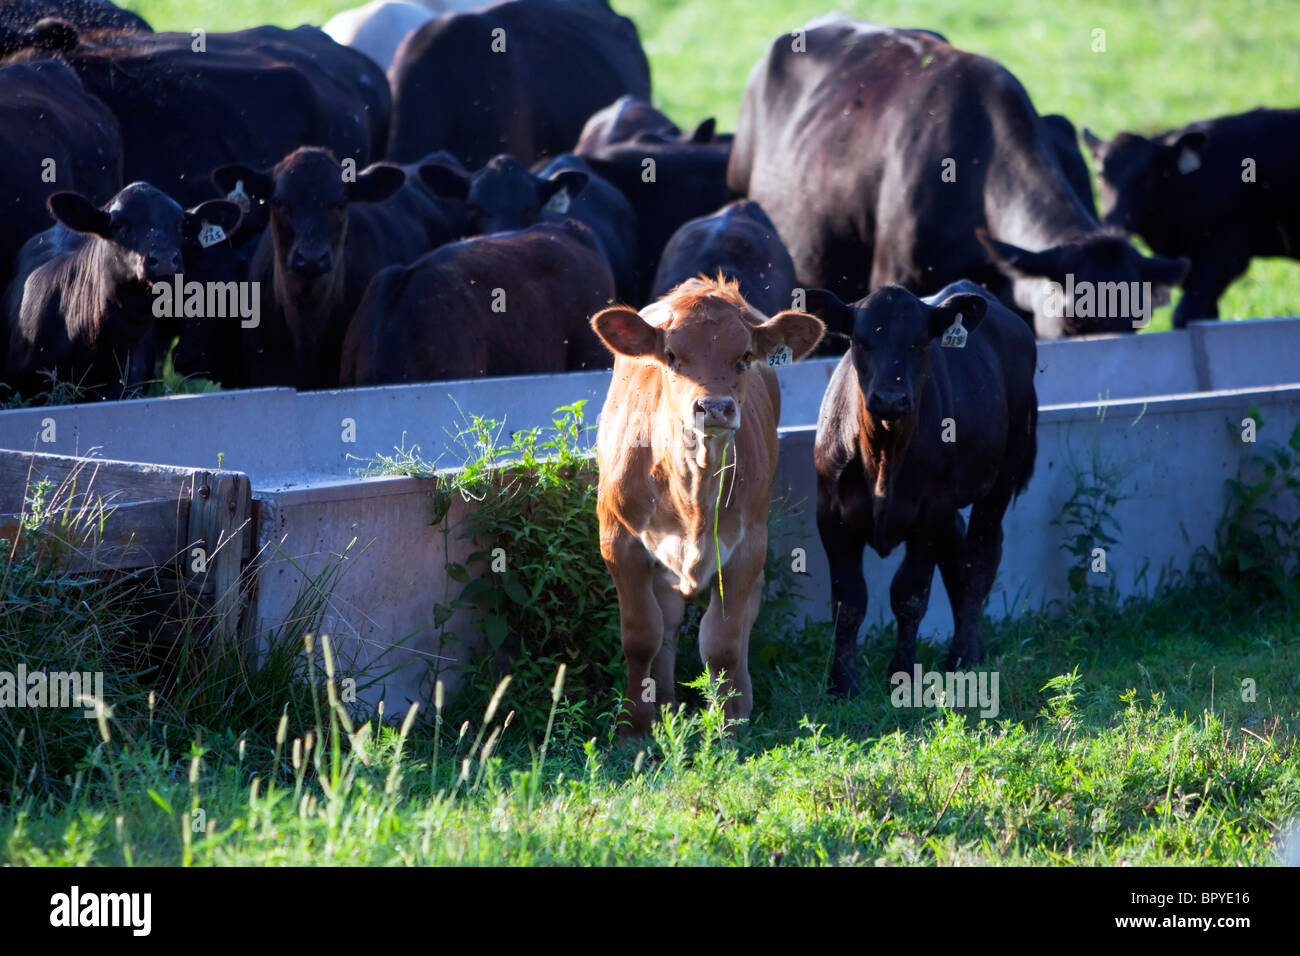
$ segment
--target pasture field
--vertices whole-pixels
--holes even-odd
[[[617,736],[618,613],[594,535],[594,499],[568,443],[555,460],[525,459],[520,483],[502,482],[472,465],[459,480],[511,491],[491,499],[485,521],[511,522],[541,584],[515,595],[503,584],[496,621],[527,648],[499,685],[487,659],[458,698],[419,715],[365,713],[352,704],[318,628],[335,567],[320,577],[252,671],[184,639],[143,652],[126,640],[156,626],[157,579],[59,573],[41,548],[0,542],[0,661],[39,660],[52,670],[103,671],[113,709],[88,720],[79,709],[0,707],[0,862],[12,865],[1266,865],[1300,857],[1300,523],[1260,522],[1260,513],[1224,515],[1220,545],[1177,576],[1152,567],[1153,597],[1123,601],[1105,587],[1079,586],[1070,600],[1011,621],[984,618],[988,674],[997,676],[995,713],[893,701],[887,677],[894,627],[871,630],[862,651],[862,694],[844,702],[827,696],[831,626],[794,613],[792,576],[774,557],[751,656],[756,708],[748,724],[729,727],[699,659],[689,616],[678,664],[684,705],[642,742]],[[1041,112],[1059,111],[1105,136],[1124,128],[1148,130],[1264,104],[1283,106],[1300,68],[1300,23],[1290,2],[1105,2],[1074,4],[854,1],[834,5],[866,18],[942,31],[957,45],[998,58],[1024,81]],[[685,126],[709,114],[733,129],[746,74],[771,39],[831,7],[808,0],[614,0],[638,24],[653,66],[657,103]],[[160,29],[233,29],[265,22],[318,23],[354,2],[125,0]],[[1258,261],[1221,303],[1225,317],[1293,314],[1300,299],[1300,266]],[[1261,486],[1236,488],[1247,509],[1284,500],[1300,506],[1300,427],[1285,445],[1269,445],[1275,466]],[[59,507],[32,488],[30,535]],[[426,475],[423,462],[397,458],[375,463],[380,472]],[[939,671],[947,648],[920,646],[921,667]],[[1095,29],[1106,30],[1107,53],[1092,52]]]
[[[1225,517],[1219,546],[1182,575],[1162,575],[1153,599],[1122,601],[1107,587],[1080,587],[1069,601],[1011,621],[984,620],[988,675],[997,675],[989,713],[891,699],[886,671],[893,626],[868,633],[860,697],[836,702],[825,691],[831,654],[830,625],[796,614],[788,562],[769,557],[767,589],[750,656],[757,704],[749,724],[729,729],[700,665],[689,614],[677,674],[687,706],[658,725],[651,740],[634,744],[616,736],[617,688],[622,671],[616,607],[594,536],[593,492],[577,456],[586,438],[572,418],[556,438],[529,440],[514,470],[489,474],[475,461],[448,491],[511,490],[483,500],[477,531],[513,527],[512,586],[468,579],[465,590],[517,645],[511,680],[501,684],[485,654],[459,697],[409,723],[347,706],[347,686],[315,629],[337,568],[316,579],[253,673],[189,640],[124,657],[122,637],[147,631],[150,582],[55,574],[38,548],[0,545],[0,660],[40,660],[51,670],[104,670],[113,713],[93,721],[77,710],[0,708],[0,861],[20,865],[526,864],[925,865],[1182,864],[1265,865],[1299,852],[1300,757],[1300,587],[1293,570],[1300,555],[1300,521],[1272,526],[1236,511]],[[1278,468],[1263,484],[1240,488],[1246,507],[1298,491],[1299,427],[1286,445],[1267,445]],[[427,474],[418,458],[397,456],[374,463],[384,473]],[[921,646],[920,666],[940,670],[944,648]],[[59,507],[38,488],[30,494],[35,514]]]
[[[998,59],[1021,80],[1041,113],[1059,112],[1107,139],[1123,129],[1150,132],[1258,106],[1296,107],[1293,79],[1300,74],[1300,19],[1291,0],[1260,0],[1246,5],[1237,0],[1095,0],[1074,4],[1044,4],[1034,0],[1010,0],[998,4],[948,0],[612,0],[615,10],[635,20],[651,63],[656,103],[684,127],[713,114],[724,131],[734,128],[747,75],[774,37],[833,9],[879,23],[938,30],[957,46]],[[158,29],[234,30],[270,21],[283,26],[323,22],[338,11],[359,5],[351,0],[290,0],[269,6],[257,0],[127,0],[123,5],[142,14]],[[1221,315],[1226,318],[1294,315],[1300,302],[1300,265],[1293,261],[1257,259],[1220,301]],[[1150,331],[1168,329],[1170,308],[1156,312]],[[1093,52],[1095,30],[1105,30],[1106,52]]]

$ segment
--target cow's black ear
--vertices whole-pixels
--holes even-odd
[[[828,331],[848,336],[852,334],[855,313],[853,309],[844,303],[831,291],[820,288],[804,290],[803,311],[818,317],[824,321]],[[797,294],[795,304],[798,305]]]
[[[1093,134],[1091,130],[1085,127],[1082,131],[1083,141],[1096,161],[1100,161],[1107,145],[1107,142]]]
[[[985,250],[993,264],[1003,273],[1011,278],[1056,277],[1065,273],[1062,264],[1067,246],[1058,246],[1035,252],[993,239],[984,228],[976,228],[975,236]]]
[[[227,200],[210,200],[202,203],[185,213],[185,217],[183,230],[186,237],[192,239],[199,238],[201,229],[207,224],[219,227],[228,236],[235,231],[241,221],[242,211],[235,202]]]
[[[422,164],[417,170],[422,181],[435,196],[450,199],[465,199],[468,195],[471,177],[466,173],[439,162]]]
[[[1190,267],[1190,261],[1187,257],[1169,258],[1155,256],[1142,259],[1140,269],[1143,281],[1172,286],[1180,284],[1185,279]]]
[[[55,220],[74,232],[97,235],[106,238],[110,237],[111,216],[78,193],[70,191],[60,191],[49,196],[47,200],[47,209]]]
[[[539,198],[543,204],[550,203],[562,189],[567,195],[569,201],[573,200],[582,192],[589,182],[589,177],[587,173],[580,170],[561,170],[538,182],[538,192]]]
[[[216,188],[229,197],[233,193],[242,192],[252,199],[264,201],[270,198],[274,190],[274,181],[271,173],[256,170],[244,165],[235,164],[216,168],[210,173],[210,178]]]
[[[931,338],[937,338],[954,325],[958,317],[967,332],[973,331],[979,324],[987,312],[988,301],[976,293],[958,293],[948,297],[930,309],[929,324],[929,333]]]
[[[716,134],[716,118],[710,117],[699,123],[686,139],[688,142],[696,144],[706,144],[714,141]]]
[[[399,191],[406,182],[406,174],[401,167],[387,163],[376,163],[359,172],[355,180],[346,184],[349,202],[380,202],[389,198]]]
[[[1172,145],[1170,154],[1173,158],[1179,173],[1187,174],[1199,169],[1202,164],[1202,154],[1207,142],[1207,134],[1202,130],[1191,130],[1181,135]]]

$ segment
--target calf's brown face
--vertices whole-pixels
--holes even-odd
[[[341,260],[348,224],[348,205],[353,202],[378,202],[393,196],[405,183],[405,173],[398,167],[378,163],[355,174],[355,179],[345,180],[343,167],[328,150],[307,146],[291,153],[268,173],[241,166],[225,166],[213,172],[213,180],[223,189],[241,188],[251,199],[268,201],[270,208],[270,224],[275,245],[277,268],[297,282],[310,282],[332,273]]]
[[[739,297],[704,294],[694,298],[676,299],[675,312],[662,300],[638,313],[627,307],[607,308],[592,319],[593,328],[609,348],[619,356],[653,360],[662,366],[665,406],[675,410],[684,430],[706,438],[731,434],[740,426],[742,409],[757,368],[775,355],[776,364],[785,364],[806,355],[819,342],[825,326],[814,316],[787,310],[765,321]]]
[[[933,307],[899,286],[885,286],[851,306],[843,304],[831,291],[816,289],[807,291],[808,311],[821,315],[838,327],[851,327],[851,358],[868,414],[889,431],[914,414],[930,374],[932,350],[949,329],[955,328],[959,316],[966,334],[976,328],[987,310],[987,302],[976,294],[955,294]]]

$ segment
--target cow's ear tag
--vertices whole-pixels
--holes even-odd
[[[198,240],[201,247],[206,248],[223,241],[228,237],[220,225],[203,220],[198,235]]]
[[[545,209],[561,215],[566,215],[570,207],[571,200],[566,188],[562,188],[550,198],[545,205]]]
[[[944,332],[941,341],[941,346],[948,348],[965,348],[967,339],[968,331],[962,324],[962,316],[959,312],[955,317],[953,324]]]
[[[251,205],[251,200],[248,194],[244,189],[244,183],[242,179],[237,181],[234,187],[228,194],[226,198],[231,201],[237,204],[243,213],[246,214],[250,211]]]
[[[793,349],[783,344],[767,354],[767,367],[772,368],[786,366],[793,363]]]

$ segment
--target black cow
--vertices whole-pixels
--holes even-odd
[[[444,223],[431,197],[415,184],[407,186],[405,172],[394,164],[374,164],[346,179],[341,164],[328,150],[302,146],[268,172],[235,165],[216,170],[212,177],[224,191],[242,182],[248,195],[269,202],[269,226],[257,245],[248,276],[261,284],[262,325],[246,338],[246,361],[251,385],[291,384],[303,389],[335,387],[341,346],[348,324],[371,278],[385,266],[409,263],[430,249]]]
[[[1086,208],[1095,213],[1096,205],[1092,189],[1092,178],[1080,147],[1079,135],[1073,123],[1065,116],[1058,114],[1048,114],[1041,117],[1046,129],[1049,142],[1067,182]]]
[[[607,306],[614,298],[614,281],[593,232],[574,219],[540,224],[518,231],[483,236],[444,246],[409,265],[386,268],[373,279],[347,333],[339,375],[341,384],[358,386],[539,373],[609,367],[610,356],[587,322],[591,315]]]
[[[765,315],[774,315],[781,310],[791,308],[793,290],[796,284],[793,263],[773,224],[758,204],[749,200],[736,200],[712,215],[691,220],[677,230],[664,249],[650,293],[650,300],[657,300],[683,281],[702,275],[711,277],[719,274],[737,281],[744,299]]]
[[[592,115],[585,124],[579,137],[575,152],[590,155],[615,144],[629,141],[642,133],[653,133],[666,138],[683,139],[681,129],[668,117],[644,99],[629,94],[625,95]],[[685,139],[690,142],[705,143],[714,142],[718,137],[715,118],[708,118],[700,123]]]
[[[1134,314],[1094,316],[1061,301],[1061,288],[1079,291],[1101,283],[1127,283],[1152,307],[1185,273],[1186,262],[1143,258],[1122,236],[1106,233],[1066,178],[1048,130],[1019,82],[1000,63],[956,49],[929,32],[870,25],[836,14],[811,22],[798,37],[779,36],[751,73],[744,96],[728,179],[730,188],[760,202],[780,231],[803,285],[828,287],[847,300],[889,283],[928,294],[961,277],[975,279],[1033,317],[1039,336],[1133,330]],[[976,228],[987,228],[989,243],[977,240]]]
[[[27,46],[32,42],[32,31],[44,20],[56,19],[65,22],[75,30],[90,30],[107,29],[131,32],[152,32],[149,24],[138,14],[118,7],[107,0],[6,0],[0,10],[0,57]]]
[[[67,25],[45,22],[48,29],[61,26],[58,55],[74,69],[88,91],[103,100],[119,119],[124,147],[124,178],[151,182],[185,204],[196,203],[210,195],[209,172],[216,167],[237,162],[268,166],[302,143],[320,144],[362,166],[384,154],[391,97],[382,71],[362,53],[341,46],[313,26],[287,30],[271,27],[203,35],[204,52],[194,50],[199,39],[188,33],[131,33],[101,30],[79,35]],[[50,56],[53,39],[14,55],[10,59]]]
[[[1218,317],[1218,300],[1228,286],[1246,270],[1253,256],[1281,256],[1300,260],[1300,109],[1257,109],[1250,112],[1199,122],[1149,138],[1126,132],[1105,143],[1085,130],[1085,138],[1098,164],[1105,223],[1140,235],[1159,255],[1188,257],[1192,263],[1173,321],[1178,328],[1195,319]]]
[[[53,369],[59,380],[79,384],[99,397],[118,398],[152,375],[152,351],[137,348],[153,326],[159,300],[154,285],[169,280],[182,269],[182,247],[186,240],[196,238],[204,221],[232,231],[241,217],[237,204],[215,199],[187,212],[173,199],[147,183],[132,183],[101,208],[75,192],[57,192],[46,201],[56,226],[30,239],[23,248],[4,302],[9,344],[5,369],[5,381],[20,394],[29,395],[49,387],[44,371]]]
[[[857,634],[867,611],[867,590],[861,562],[867,544],[883,557],[903,543],[906,555],[890,586],[891,605],[898,624],[898,642],[889,673],[912,673],[918,624],[926,611],[935,565],[939,567],[953,611],[955,631],[948,658],[948,669],[984,660],[979,628],[982,606],[992,586],[1001,556],[1003,516],[1012,499],[1028,485],[1036,455],[1035,339],[1023,320],[974,283],[962,280],[923,300],[898,286],[885,286],[850,307],[826,290],[808,290],[808,310],[852,327],[851,347],[832,375],[819,415],[814,457],[818,478],[817,525],[830,564],[835,640],[832,692],[849,695],[857,692]],[[958,510],[973,504],[968,528]],[[942,347],[955,333],[964,347]]]
[[[122,145],[117,120],[98,98],[87,94],[75,74],[64,64],[47,59],[0,67],[0,290],[7,285],[14,259],[24,241],[51,225],[45,202],[49,195],[61,190],[78,191],[97,204],[105,202],[122,186]]]
[[[250,380],[245,361],[245,339],[259,335],[252,328],[260,327],[263,307],[259,289],[255,317],[238,316],[239,322],[228,307],[224,316],[203,315],[189,316],[178,322],[159,320],[155,329],[159,345],[164,354],[176,337],[172,356],[173,370],[178,374],[214,380],[227,388],[245,387]],[[269,221],[269,203],[246,193],[240,188],[231,197],[244,212],[239,225],[222,240],[205,245],[194,239],[187,240],[182,250],[185,283],[196,282],[207,288],[211,284],[247,284],[253,257]],[[239,290],[240,304],[251,303],[253,290]]]
[[[554,0],[544,3],[514,1],[440,17],[411,32],[401,44],[388,74],[394,94],[390,157],[405,162],[437,149],[446,149],[474,169],[503,152],[527,163],[571,149],[589,116],[624,93],[650,97],[649,67],[634,24],[605,5],[584,0]]]
[[[592,172],[584,160],[571,154],[562,154],[534,174],[509,155],[496,156],[471,176],[450,167],[427,163],[420,171],[427,187],[437,195],[466,201],[470,236],[517,230],[541,222],[572,218],[587,225],[596,236],[615,279],[617,297],[627,301],[637,294],[636,216],[629,203],[619,190]]]
[[[664,247],[676,230],[689,220],[715,212],[734,197],[725,184],[731,145],[730,137],[717,135],[711,118],[700,124],[690,135],[681,135],[666,129],[641,129],[628,138],[607,143],[601,136],[584,137],[575,150],[592,170],[616,186],[629,200],[637,218],[640,284],[638,302],[650,301],[650,289]]]

